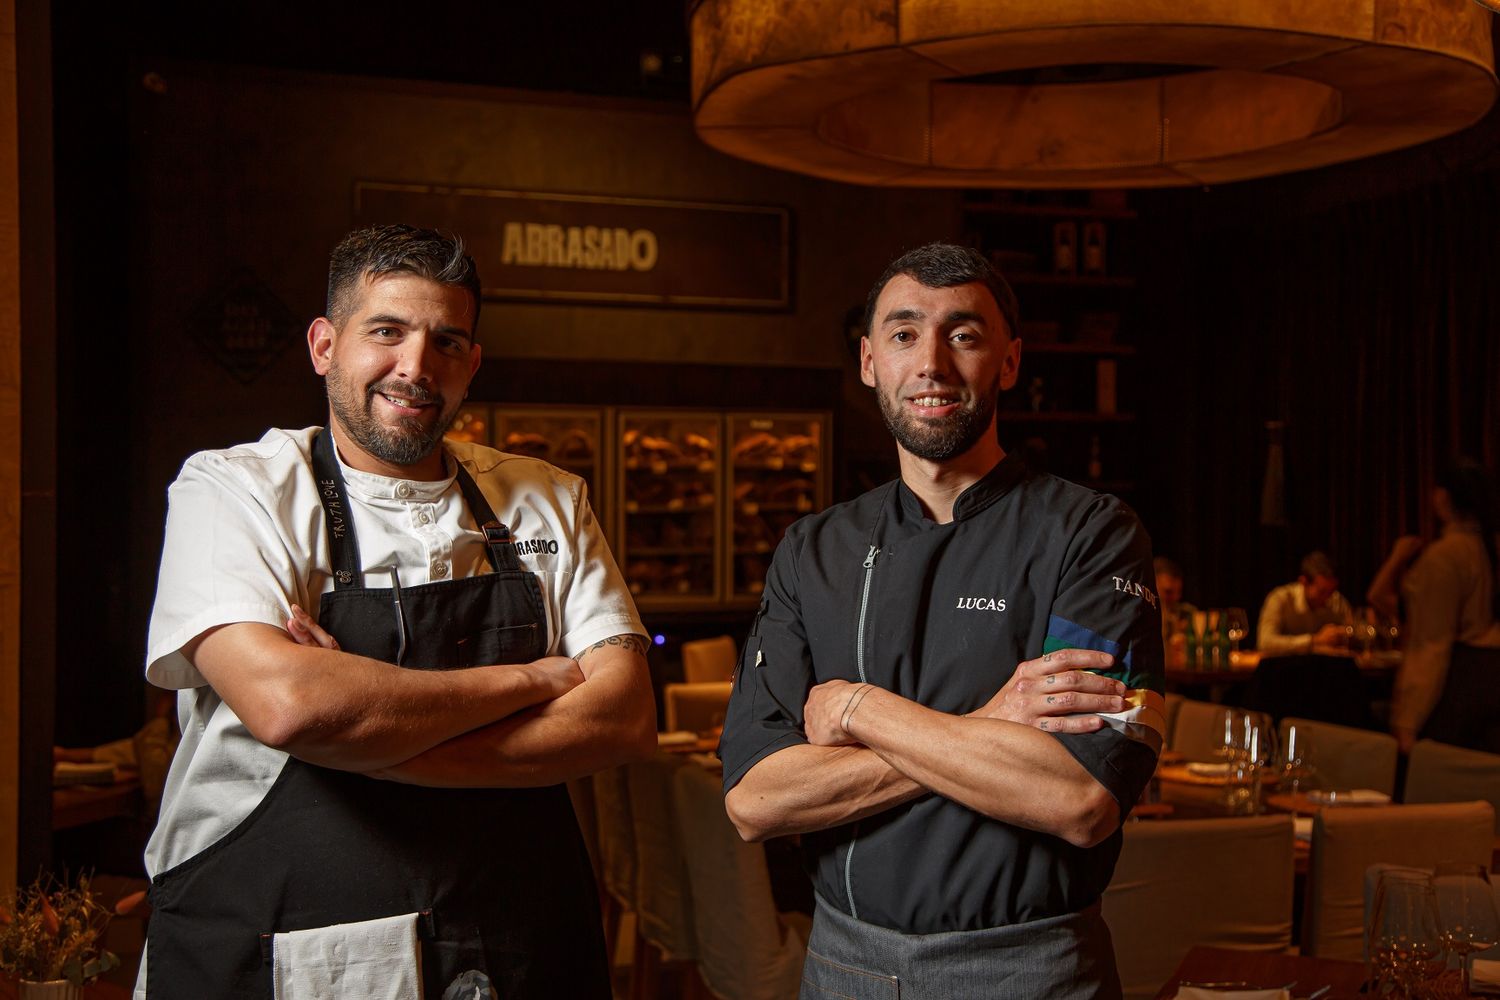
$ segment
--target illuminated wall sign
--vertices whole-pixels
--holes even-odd
[[[479,267],[485,298],[733,309],[785,309],[790,307],[789,214],[786,208],[357,181],[355,188],[355,221],[359,225],[404,222],[456,232],[464,238]]]

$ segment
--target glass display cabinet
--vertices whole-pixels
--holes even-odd
[[[618,470],[619,500],[618,529],[610,540],[628,585],[643,609],[718,603],[721,598],[721,561],[718,529],[721,513],[722,418],[718,412],[622,409],[617,412],[615,456]]]
[[[731,413],[726,416],[728,439],[727,490],[729,557],[728,598],[734,601],[758,601],[775,547],[793,521],[826,505],[827,492],[825,443],[828,439],[827,416],[815,413]]]
[[[492,407],[493,446],[501,451],[542,459],[584,479],[590,504],[596,515],[602,517],[607,506],[608,478],[604,465],[607,450],[604,435],[606,411],[601,408],[548,406],[497,406]]]
[[[612,551],[639,606],[643,611],[705,610],[752,607],[758,602],[776,545],[792,522],[827,505],[830,489],[829,467],[830,415],[824,412],[769,412],[487,404],[480,402],[463,406],[446,436],[544,460],[584,478],[591,504],[605,528]]]

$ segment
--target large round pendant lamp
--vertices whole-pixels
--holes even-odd
[[[690,10],[695,125],[703,140],[721,151],[766,165],[848,182],[904,186],[1057,188],[1146,187],[1218,183],[1316,167],[1417,144],[1463,129],[1483,116],[1497,94],[1488,10],[1467,0],[720,0],[697,0]]]

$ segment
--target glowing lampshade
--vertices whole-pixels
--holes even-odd
[[[1497,94],[1488,11],[1471,0],[794,0],[699,0],[690,10],[695,125],[704,142],[727,153],[775,167],[854,183],[946,187],[1140,187],[1216,183],[1310,168],[1417,144],[1463,129],[1484,115]]]

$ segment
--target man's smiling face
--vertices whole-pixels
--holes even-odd
[[[468,290],[403,272],[364,277],[359,296],[336,329],[327,320],[321,335],[315,323],[311,344],[315,369],[324,375],[344,460],[361,471],[418,479],[440,479],[444,466],[434,451],[460,406],[481,357],[474,339],[475,304]]]
[[[987,287],[977,282],[934,289],[905,274],[898,274],[889,281],[877,299],[869,333],[861,345],[861,376],[866,385],[874,387],[885,422],[902,449],[916,457],[938,463],[964,454],[987,433],[992,433],[997,393],[1014,385],[1018,374],[1020,350]]]

